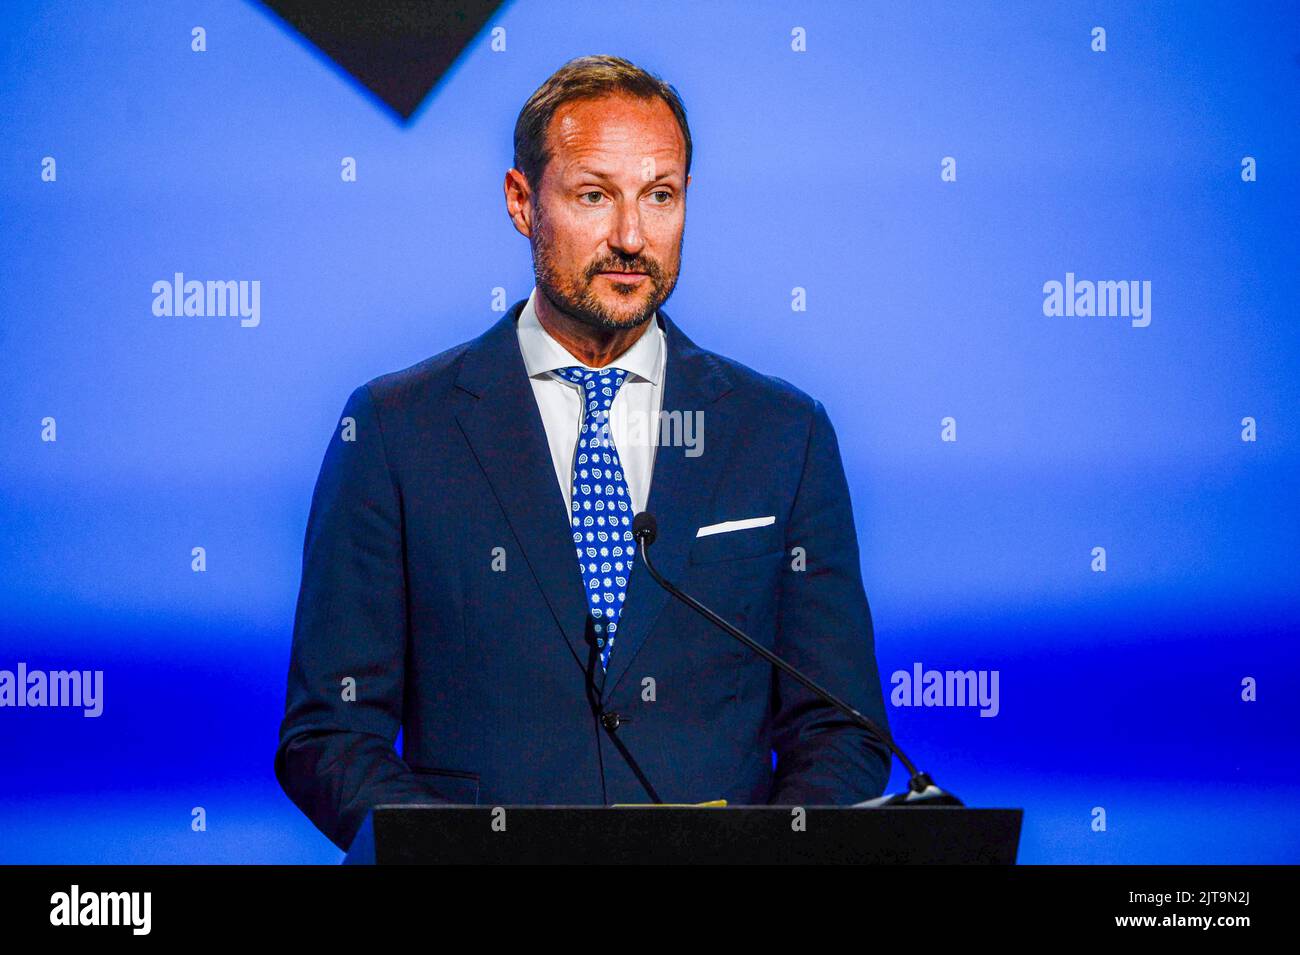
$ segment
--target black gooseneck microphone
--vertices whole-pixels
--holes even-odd
[[[918,771],[891,736],[871,720],[718,615],[662,577],[649,559],[649,547],[657,539],[657,522],[652,514],[643,511],[634,517],[632,528],[634,538],[639,542],[641,556],[649,573],[661,587],[774,666],[797,681],[888,747],[910,774],[908,792],[886,795],[857,805],[870,807],[887,806],[936,805],[963,806],[962,802],[955,796],[938,788],[927,773]]]

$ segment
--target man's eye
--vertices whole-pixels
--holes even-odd
[[[584,194],[580,197],[586,200],[594,196],[596,197],[594,201],[588,202],[585,204],[597,204],[601,198],[603,198],[602,194],[597,191],[593,191]]]
[[[651,195],[664,197],[656,204],[665,204],[671,200],[672,196],[671,192],[664,190],[658,190]]]

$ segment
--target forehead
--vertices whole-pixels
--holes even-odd
[[[685,162],[685,139],[670,106],[662,98],[641,99],[622,94],[566,102],[557,109],[548,126],[547,143],[551,157],[550,165],[561,175],[581,164],[639,162],[648,155],[661,163],[676,162],[679,169]]]

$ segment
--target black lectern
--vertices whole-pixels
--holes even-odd
[[[368,815],[344,860],[346,864],[876,864],[1015,864],[1023,812],[1019,809],[977,809],[947,806],[919,806],[871,808],[742,806],[722,808],[662,806],[628,807],[511,807],[424,805],[382,805]]]

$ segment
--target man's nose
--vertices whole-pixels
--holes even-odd
[[[609,245],[613,249],[627,255],[638,255],[645,243],[642,229],[639,204],[634,201],[621,203],[617,206],[610,234],[607,239]]]

